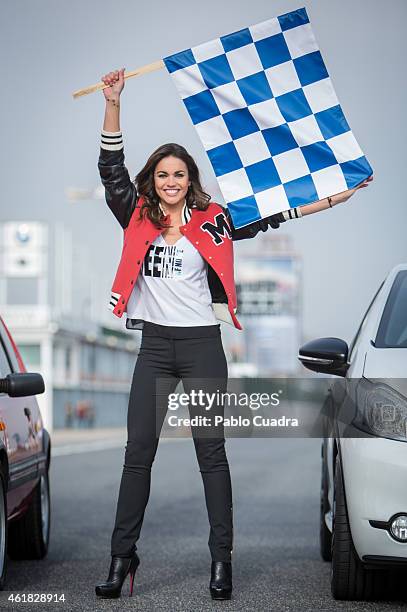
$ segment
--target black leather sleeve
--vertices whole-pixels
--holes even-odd
[[[101,148],[98,166],[102,183],[105,188],[105,192],[106,202],[124,230],[127,226],[135,207],[137,198],[135,185],[130,179],[128,171],[124,163],[124,153],[123,149],[116,151],[109,151]]]
[[[278,229],[281,223],[285,222],[283,214],[279,213],[255,222],[239,229],[234,228],[232,219],[229,210],[225,208],[225,213],[232,232],[232,241],[241,240],[255,237],[259,231],[265,232],[270,226],[274,229]]]

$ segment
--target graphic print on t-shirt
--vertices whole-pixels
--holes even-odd
[[[143,275],[169,279],[182,276],[182,271],[184,250],[176,245],[169,245],[163,246],[151,244],[145,256],[143,264]]]

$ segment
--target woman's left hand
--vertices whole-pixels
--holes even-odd
[[[338,204],[346,202],[357,190],[366,187],[368,187],[369,183],[373,180],[373,174],[356,187],[340,193],[333,196],[331,196],[331,205],[334,206]]]

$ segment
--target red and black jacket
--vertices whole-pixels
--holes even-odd
[[[275,229],[285,220],[282,213],[259,221],[240,229],[235,229],[228,210],[215,203],[210,203],[206,211],[184,206],[183,217],[185,224],[179,227],[180,232],[188,238],[208,264],[208,282],[215,314],[218,319],[234,324],[236,328],[242,329],[235,315],[237,307],[233,265],[233,240],[252,238],[260,231],[266,231],[269,225]],[[124,150],[111,151],[101,148],[98,166],[102,182],[105,188],[107,204],[124,230],[124,242],[120,261],[113,284],[110,306],[116,316],[121,317],[126,311],[126,307],[149,247],[163,229],[155,226],[146,216],[140,217],[140,209],[143,202],[137,195],[135,185],[130,179],[124,160]],[[133,327],[131,320],[127,320],[127,327]]]

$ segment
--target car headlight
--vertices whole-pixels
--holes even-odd
[[[398,515],[391,521],[390,528],[390,533],[395,539],[399,541],[406,542],[407,540],[407,515]]]
[[[407,399],[392,388],[383,383],[373,383],[363,378],[359,383],[357,389],[357,412],[354,424],[361,429],[369,433],[377,436],[384,437],[407,442]]]

